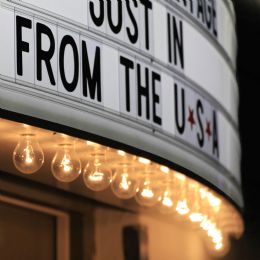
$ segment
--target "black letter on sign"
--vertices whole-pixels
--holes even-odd
[[[179,112],[178,92],[178,86],[175,82],[174,86],[175,88],[175,118],[176,124],[179,134],[183,134],[185,130],[185,120],[186,116],[185,109],[185,91],[182,87],[181,92],[181,96],[182,102],[181,100],[182,114],[182,125],[180,125],[179,120]]]
[[[141,68],[140,64],[137,64],[137,75],[138,93],[138,114],[141,118],[142,114],[142,97],[143,95],[146,99],[146,119],[149,120],[150,118],[150,111],[149,92],[149,71],[147,67],[145,67],[145,86],[142,86],[141,83]]]
[[[133,61],[130,60],[124,57],[120,56],[120,64],[124,66],[125,66],[125,78],[126,96],[126,109],[129,113],[131,111],[130,94],[130,69],[134,69],[134,65]]]
[[[137,42],[138,38],[138,26],[136,20],[130,7],[130,0],[128,0],[127,2],[126,0],[126,5],[128,13],[133,25],[134,29],[134,33],[132,35],[130,29],[128,26],[126,29],[128,37],[131,43],[134,44]],[[137,2],[136,0],[132,0],[133,3],[136,9],[138,6]]]
[[[215,0],[212,0],[213,12],[213,32],[216,37],[218,37],[217,22],[217,16],[216,7]]]
[[[100,25],[101,27],[104,21],[104,0],[99,0],[100,6],[100,13],[99,17],[96,16],[94,10],[94,5],[93,1],[90,1],[89,3],[89,7],[90,13],[92,20],[96,26],[100,27]],[[97,0],[95,0],[95,3],[97,3]]]
[[[51,84],[55,86],[55,81],[53,71],[51,66],[51,62],[50,62],[54,54],[55,50],[55,40],[52,31],[45,25],[37,22],[36,27],[36,46],[37,52],[36,56],[37,64],[37,80],[41,81],[42,79],[42,61],[45,61],[46,66]],[[42,48],[42,34],[45,34],[48,38],[50,42],[50,46],[48,51],[44,51]]]
[[[63,38],[60,45],[59,62],[60,68],[60,74],[63,85],[65,89],[69,92],[73,92],[76,88],[78,83],[79,77],[79,56],[76,43],[72,37],[68,35],[67,35],[63,37]],[[65,73],[65,67],[64,60],[65,50],[67,46],[68,45],[70,45],[72,47],[74,59],[74,76],[72,82],[70,83],[67,81]]]
[[[214,110],[213,113],[213,155],[216,155],[219,159],[219,149],[218,134],[217,118],[216,112]]]
[[[200,133],[201,134],[197,133],[197,137],[198,141],[200,147],[202,148],[204,144],[204,130],[202,121],[201,117],[202,116],[200,115],[204,113],[204,109],[201,101],[199,99],[197,102],[197,116],[200,129]]]
[[[184,52],[183,33],[183,23],[180,19],[179,24],[179,29],[178,27],[176,18],[173,15],[173,41],[174,47],[173,45],[174,51],[174,63],[177,67],[178,63],[178,56],[180,60],[180,62],[181,68],[184,69]]]
[[[150,49],[149,38],[150,38],[149,33],[149,14],[148,9],[152,9],[152,2],[149,0],[140,0],[141,4],[143,4],[145,8],[145,29],[146,45],[146,49],[148,50]]]
[[[172,62],[172,42],[171,27],[171,16],[168,12],[167,17],[167,24],[168,28],[167,26],[168,32],[168,59],[171,64]]]
[[[154,72],[152,72],[152,86],[153,102],[153,121],[159,125],[163,124],[162,123],[162,119],[157,115],[156,110],[156,104],[160,104],[160,98],[158,94],[156,94],[156,81],[161,82],[161,77],[158,73]]]
[[[108,22],[111,29],[115,34],[118,34],[121,30],[123,21],[122,12],[122,0],[117,0],[118,6],[117,11],[118,9],[118,20],[117,25],[115,25],[113,24],[112,15],[112,7],[111,0],[107,0],[107,5],[108,11],[107,9],[108,15]]]
[[[98,47],[97,45],[95,54],[93,72],[91,76],[91,73],[90,64],[88,56],[87,46],[85,41],[82,41],[82,60],[83,72],[82,70],[83,76],[83,95],[88,98],[88,89],[89,91],[89,95],[92,100],[94,100],[96,96],[96,90],[97,92],[97,98],[98,102],[102,102],[101,91],[101,58],[100,47]]]
[[[197,13],[197,17],[199,20],[201,15],[202,19],[203,24],[205,21],[204,6],[205,2],[202,1],[204,0],[198,0],[198,6]]]
[[[190,4],[190,11],[193,15],[193,0],[189,0]]]
[[[210,30],[213,24],[213,20],[212,22],[213,16],[213,12],[211,7],[209,3],[206,7],[205,13],[206,23],[208,30]],[[208,1],[212,3],[212,0],[208,0]]]
[[[16,39],[17,57],[17,74],[21,76],[23,76],[23,52],[25,52],[29,53],[30,48],[29,47],[29,43],[22,40],[22,28],[24,27],[30,29],[32,28],[32,21],[23,17],[19,16],[16,16]]]

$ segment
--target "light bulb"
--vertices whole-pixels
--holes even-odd
[[[174,200],[173,193],[169,187],[167,187],[167,188],[164,192],[162,197],[160,201],[160,204],[159,209],[162,213],[167,214],[172,213],[174,210]]]
[[[114,175],[112,185],[111,183],[111,188],[113,192],[118,198],[125,199],[129,199],[133,197],[134,197],[137,192],[138,185],[138,181],[136,177],[133,172],[130,171],[128,166],[124,164],[123,169],[121,169]]]
[[[179,200],[177,203],[176,210],[179,215],[183,216],[189,214],[190,210],[188,206],[188,204],[187,199],[183,199],[185,200]]]
[[[44,162],[44,155],[43,151],[38,142],[35,138],[35,136],[31,134],[24,134],[26,135],[22,135],[22,138],[18,143],[13,153],[13,162],[16,168],[16,169],[25,174],[32,174],[39,170],[42,166]]]
[[[61,144],[52,161],[51,165],[51,169],[53,174],[56,179],[62,182],[71,182],[78,178],[81,172],[81,162],[76,153],[72,144]]]
[[[196,212],[192,212],[194,213],[191,213],[189,217],[191,222],[195,223],[199,223],[203,221],[204,217],[202,213]]]
[[[187,192],[186,181],[186,177],[178,174],[179,175],[175,175],[178,184],[178,188],[180,192],[180,197],[177,203],[176,208],[176,212],[181,216],[185,216],[189,214],[190,213],[190,209],[188,205]]]
[[[189,193],[190,209],[190,213],[189,218],[191,222],[195,224],[200,223],[204,220],[204,216],[201,212],[201,208],[202,204],[200,197],[199,187],[198,183],[194,182],[191,182],[189,186]]]
[[[110,169],[105,166],[105,154],[103,153],[94,153],[92,156],[93,158],[86,166],[84,170],[83,177],[84,182],[87,188],[94,191],[102,191],[108,188],[111,182],[112,176]]]
[[[158,183],[153,183],[151,178],[148,174],[140,185],[137,193],[135,196],[136,201],[142,206],[152,207],[153,206],[157,203],[161,192],[157,184]]]

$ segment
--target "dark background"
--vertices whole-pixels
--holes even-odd
[[[260,173],[259,168],[260,162],[259,145],[260,131],[259,127],[260,115],[260,95],[258,94],[260,89],[260,0],[233,0],[235,7],[237,18],[238,52],[238,77],[240,92],[240,126],[242,145],[243,156],[242,161],[242,172],[243,190],[245,202],[245,208],[244,215],[246,227],[245,233],[243,237],[239,242],[235,242],[230,253],[225,259],[230,260],[260,260]]]

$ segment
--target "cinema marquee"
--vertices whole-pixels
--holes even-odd
[[[238,126],[238,88],[236,78],[236,48],[235,19],[233,7],[228,0],[131,0],[127,1],[115,0],[0,0],[0,136],[1,152],[0,169],[0,202],[20,205],[9,200],[32,204],[30,196],[26,193],[26,189],[37,189],[37,185],[48,191],[56,190],[67,196],[78,196],[79,200],[93,200],[97,203],[128,212],[134,212],[142,218],[153,218],[139,223],[157,221],[158,228],[181,223],[183,230],[194,231],[212,255],[222,255],[228,252],[231,238],[239,238],[243,232],[243,221],[241,215],[243,200],[241,190],[240,159],[241,153]],[[52,201],[40,193],[33,203],[38,207],[43,203],[53,210],[58,208],[69,218],[69,207]],[[65,250],[57,250],[56,259],[71,259],[70,237],[71,227],[67,239],[58,241],[67,245]],[[159,239],[163,241],[163,234],[150,234],[151,224],[147,224],[148,243]],[[153,259],[158,259],[151,248],[147,253]],[[166,257],[175,257],[170,247]],[[174,241],[176,237],[173,230],[170,235]],[[19,188],[12,190],[8,189],[13,185]],[[114,259],[120,259],[120,251]]]

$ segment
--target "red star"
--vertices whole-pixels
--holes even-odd
[[[194,117],[194,110],[192,110],[189,106],[189,113],[188,122],[190,123],[191,129],[192,131],[193,129],[193,125],[197,124],[196,123]]]
[[[212,135],[211,126],[211,125],[210,121],[206,120],[206,126],[207,124],[206,129],[206,131],[205,129],[207,136],[208,134],[208,139],[209,141]]]

